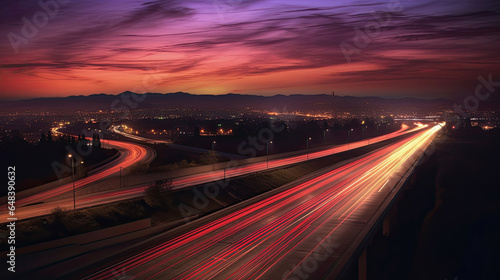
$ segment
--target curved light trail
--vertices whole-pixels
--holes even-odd
[[[113,265],[109,266],[90,276],[86,279],[110,279],[117,271],[136,279],[321,279],[338,260],[387,197],[394,186],[388,186],[387,181],[397,172],[401,172],[402,165],[418,150],[427,147],[441,127],[435,126],[363,157],[353,162],[288,189],[221,217],[201,224],[196,228]]]
[[[109,165],[107,165],[107,168],[85,178],[75,181],[74,185],[76,190],[80,189],[103,179],[113,175],[119,174],[121,168],[127,168],[139,162],[151,160],[155,155],[153,151],[142,146],[136,144],[125,142],[111,140],[107,140],[110,146],[120,151],[121,153],[120,157]],[[16,202],[16,205],[20,206],[53,198],[59,195],[64,194],[73,190],[73,183],[71,182],[55,188],[21,199]]]
[[[172,179],[172,189],[180,189],[192,186],[229,178],[265,170],[269,168],[277,168],[310,160],[323,157],[342,152],[362,147],[423,129],[428,125],[422,125],[411,129],[406,125],[402,125],[402,128],[390,134],[369,139],[336,146],[332,148],[306,154],[278,159],[274,159],[250,164],[206,172]],[[116,201],[134,198],[142,196],[148,184],[145,184],[116,190],[107,191],[83,198],[88,201],[95,200],[102,200],[107,197],[112,201]]]
[[[277,168],[354,149],[376,143],[423,129],[428,125],[419,125],[412,129],[403,124],[399,130],[385,135],[356,142],[348,143],[319,151],[284,158],[269,160],[269,165],[265,161],[239,166],[175,178],[172,181],[172,189],[179,189],[251,173],[265,170],[269,168]],[[73,199],[62,199],[56,196],[72,191],[72,182],[59,187],[19,200],[16,204],[20,206],[27,205],[26,207],[18,208],[17,213],[18,219],[22,219],[49,214],[51,210],[58,206],[65,208],[73,208]],[[93,175],[75,182],[75,188],[78,190],[114,174],[119,173],[120,167],[124,168],[128,167],[145,158],[147,158],[145,148],[139,145],[131,143],[119,141],[109,140],[109,144],[113,147],[126,150],[127,159],[122,159],[123,162]],[[87,195],[81,195],[77,197],[76,208],[81,208],[141,197],[149,183],[145,183],[140,185],[98,192]],[[5,208],[0,211],[0,218],[7,217],[7,211]],[[45,202],[41,204],[34,204],[41,201]],[[149,142],[151,138],[144,141]]]

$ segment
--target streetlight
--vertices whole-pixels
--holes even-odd
[[[216,142],[217,141],[213,141],[212,144],[212,151],[214,151],[214,146]],[[214,160],[213,166],[213,170],[215,170],[215,162]],[[224,178],[225,176],[225,169],[224,171]]]
[[[349,131],[348,129],[348,150],[350,146],[350,134],[353,130],[354,129],[350,129]]]
[[[70,154],[67,156],[71,159],[72,167],[72,173],[73,189],[74,205],[74,209],[76,209],[76,198],[75,181],[74,166],[74,162],[72,154]],[[81,161],[79,162],[82,164],[85,162]]]
[[[108,149],[110,149],[109,140],[110,139],[105,139],[104,135],[106,134],[104,133],[100,133],[102,134],[102,138],[100,140],[102,145],[101,145],[104,149],[105,147],[105,143],[106,141],[104,140],[107,140],[108,144]],[[98,131],[101,132],[101,130]]]
[[[122,169],[126,172],[125,168],[124,168],[120,166],[119,169],[120,167],[120,187],[122,187]],[[123,181],[123,185],[124,187],[125,182],[124,178]]]
[[[269,156],[268,158],[269,154],[269,143],[273,144],[272,143],[274,142],[270,141],[266,143],[266,152],[267,156],[266,154],[267,160],[267,170],[269,167]]]
[[[309,141],[310,139],[311,141],[311,137],[310,137],[306,139],[306,147],[307,159],[308,161],[308,159],[309,151],[308,153],[309,143],[308,145]]]
[[[323,131],[324,137],[324,143],[326,143],[326,132],[330,130],[328,129],[327,129]]]

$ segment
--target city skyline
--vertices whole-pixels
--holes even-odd
[[[453,98],[473,93],[478,83],[478,77],[491,75],[494,82],[498,74],[499,56],[495,46],[500,34],[498,15],[500,6],[487,1],[431,2],[391,1],[387,2],[369,1],[224,1],[117,1],[76,3],[68,1],[9,2],[1,12],[0,29],[4,36],[0,48],[0,100],[96,94],[100,93],[117,94],[127,90],[143,92],[187,92],[195,94],[221,94],[232,93],[261,95],[290,94],[327,94],[334,90],[338,95],[433,98]]]

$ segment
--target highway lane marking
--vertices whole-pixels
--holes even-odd
[[[384,185],[377,191],[380,192],[381,192],[381,191],[389,181],[389,178]]]

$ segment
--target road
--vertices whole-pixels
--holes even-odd
[[[141,142],[151,144],[168,144],[169,147],[179,150],[192,152],[195,153],[206,153],[212,150],[195,147],[177,144],[170,141],[151,139],[127,133],[121,130],[121,126],[114,125],[110,127],[110,131],[121,136],[125,137]],[[218,151],[217,153],[232,160],[245,159],[247,157],[240,155],[234,154]]]
[[[390,134],[370,139],[337,146],[316,152],[283,158],[260,162],[218,170],[180,177],[172,179],[172,189],[180,189],[192,186],[243,175],[251,173],[265,170],[269,168],[277,168],[335,154],[362,147],[375,143],[416,131],[428,127],[426,126],[419,126],[413,129],[409,129],[405,126],[399,130]],[[110,201],[116,201],[134,198],[142,196],[145,188],[147,184],[103,192],[83,197],[84,202],[95,199],[100,200],[107,196]]]
[[[387,185],[388,181],[416,151],[429,144],[441,127],[436,126],[369,154],[344,166],[297,184],[276,194],[212,220],[207,221],[180,235],[152,247],[144,245],[147,249],[116,264],[110,265],[85,279],[110,279],[118,274],[125,279],[306,279],[322,279],[336,263],[390,193],[393,186]]]
[[[116,134],[135,140],[141,142],[143,142],[151,144],[160,144],[162,143],[167,144],[172,143],[171,141],[157,140],[145,138],[140,136],[127,133],[124,132],[120,130],[120,127],[122,126],[113,125],[110,127],[110,131]]]
[[[139,162],[147,162],[153,160],[156,153],[152,150],[141,145],[119,141],[109,140],[108,142],[111,148],[117,149],[121,154],[118,159],[109,164],[106,165],[106,168],[100,168],[99,171],[85,178],[75,181],[75,189],[77,190],[84,187],[111,176],[119,174],[121,168],[127,168]],[[63,194],[73,191],[73,183],[72,182],[63,185],[16,201],[16,206],[21,206],[33,203],[45,201],[56,198]],[[22,213],[22,209],[18,213],[23,219]],[[5,214],[1,210],[0,215]]]
[[[266,161],[234,167],[175,178],[172,181],[172,189],[179,189],[233,177],[264,170],[271,168],[276,168],[298,163],[313,159],[362,147],[406,134],[426,128],[426,125],[421,125],[411,129],[404,124],[401,129],[389,134],[365,140],[339,145],[334,147],[311,153]],[[25,206],[16,209],[16,215],[19,220],[48,214],[57,206],[68,209],[73,209],[73,199],[57,197],[59,195],[72,191],[72,184],[67,184],[61,187],[20,200],[15,204],[18,206]],[[143,196],[144,190],[148,184],[129,187],[105,191],[77,197],[77,208],[82,208],[135,198]],[[120,147],[130,150],[130,160],[125,163],[127,165],[122,164],[80,180],[75,182],[75,188],[80,189],[115,173],[119,172],[120,167],[124,168],[133,164],[145,156],[146,150],[141,146],[130,143],[110,140],[110,145],[116,147]],[[3,208],[0,212],[0,218],[8,218],[8,212]]]

